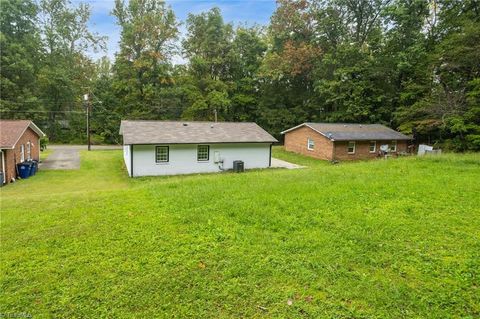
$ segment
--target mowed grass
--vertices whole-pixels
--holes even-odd
[[[42,161],[48,158],[48,157],[52,152],[52,150],[50,149],[46,149],[40,152],[40,161]]]
[[[121,151],[82,151],[81,169],[77,171],[41,171],[34,177],[1,189],[1,286],[0,313],[29,313],[35,318],[185,318],[261,317],[291,318],[478,318],[480,314],[480,156],[476,154],[371,161],[334,165],[285,152],[277,147],[273,155],[309,167],[297,170],[272,169],[251,171],[243,174],[233,173],[130,179],[126,176]]]

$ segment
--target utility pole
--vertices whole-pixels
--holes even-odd
[[[214,111],[214,115],[215,123],[217,123],[217,110],[215,107]]]
[[[86,110],[86,121],[87,139],[88,151],[92,150],[91,149],[90,127],[90,106],[89,95],[85,93],[83,97],[84,99]]]

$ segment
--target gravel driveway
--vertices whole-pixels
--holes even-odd
[[[43,162],[39,164],[39,169],[52,170],[63,170],[80,169],[80,157],[79,150],[87,150],[87,145],[51,145],[47,148],[53,151]],[[100,146],[92,146],[92,150],[102,150],[117,149],[121,149],[121,146],[110,145]]]

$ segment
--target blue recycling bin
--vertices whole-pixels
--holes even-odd
[[[35,175],[36,171],[35,163],[32,161],[26,161],[27,164],[30,165],[30,171],[29,176],[31,176]]]
[[[30,174],[28,175],[32,176],[35,175],[38,169],[38,165],[37,161],[33,160],[28,161],[26,163],[30,165]]]
[[[36,174],[38,171],[38,161],[36,160],[32,160],[34,170],[34,174]]]
[[[17,164],[18,172],[19,177],[23,179],[25,179],[29,177],[30,175],[31,166],[28,163],[25,162]]]

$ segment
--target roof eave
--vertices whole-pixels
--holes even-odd
[[[383,141],[402,140],[412,140],[413,138],[406,137],[408,138],[406,138],[392,137],[390,138],[344,138],[332,139],[332,141]]]
[[[45,137],[46,135],[32,120],[29,125],[29,127],[33,130],[41,137]]]
[[[16,145],[21,138],[24,134],[28,128],[30,128],[41,138],[45,136],[45,133],[38,128],[33,122],[34,121],[30,121],[29,123],[18,137],[17,139],[10,149],[14,149]]]
[[[303,123],[301,124],[296,126],[281,132],[282,135],[284,135],[284,134],[297,129],[303,126],[305,126],[311,129],[328,139],[332,141],[334,141],[334,139],[328,136],[322,132],[309,125],[308,123]]]
[[[150,142],[136,142],[128,141],[128,140],[124,142],[124,145],[185,145],[208,144],[242,144],[240,143],[249,144],[257,144],[261,143],[266,144],[271,144],[276,143],[279,141],[275,139],[274,140],[264,141],[221,141],[217,142],[207,141],[203,141],[181,142],[168,142],[164,141],[154,142],[148,141]]]

